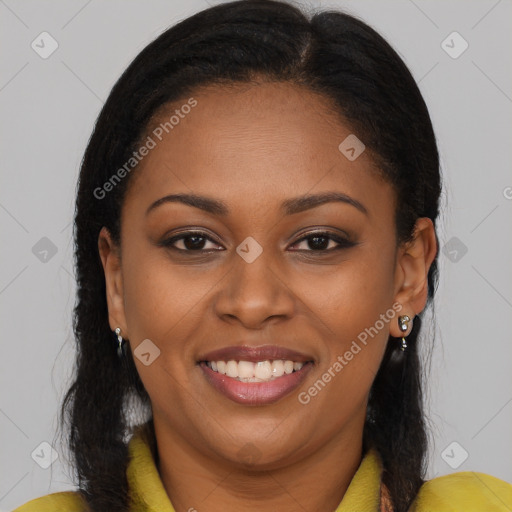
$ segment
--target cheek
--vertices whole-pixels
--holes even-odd
[[[182,383],[188,380],[196,365],[195,359],[197,347],[194,343],[198,338],[199,328],[206,323],[216,321],[208,315],[211,294],[215,292],[222,283],[222,277],[226,272],[225,268],[209,266],[205,264],[191,265],[178,265],[173,263],[163,249],[155,248],[141,242],[125,249],[126,256],[123,260],[123,277],[126,319],[132,351],[145,339],[150,339],[160,350],[158,365],[180,377]],[[142,378],[146,368],[141,366],[140,371]]]
[[[215,283],[213,279],[201,286],[199,280],[191,277],[191,273],[183,267],[172,268],[168,260],[158,251],[145,249],[141,243],[139,247],[127,248],[123,260],[123,279],[125,303],[125,315],[129,333],[130,343],[138,373],[151,399],[153,408],[165,410],[168,405],[167,396],[173,396],[173,408],[177,411],[183,411],[185,406],[182,400],[186,400],[187,394],[183,395],[183,389],[190,386],[190,373],[195,365],[189,341],[201,320],[200,308],[205,298],[205,291],[211,288]],[[139,344],[148,338],[158,349],[156,358],[148,365],[137,357]],[[205,280],[209,280],[205,271]]]
[[[316,316],[324,323],[331,335],[335,335],[340,343],[332,346],[336,349],[342,349],[347,341],[357,338],[358,334],[375,324],[381,314],[386,312],[392,306],[394,290],[394,251],[382,245],[381,250],[361,249],[350,258],[338,265],[332,265],[326,270],[313,277],[308,275],[299,279],[300,287],[308,305],[315,310]],[[379,325],[384,332],[386,340],[389,327],[389,321],[384,329]]]
[[[396,322],[397,314],[393,308],[393,291],[394,253],[393,248],[387,248],[383,245],[380,250],[361,250],[357,258],[351,259],[315,281],[315,286],[308,285],[304,279],[302,286],[309,287],[308,304],[315,308],[315,312],[321,321],[329,341],[325,347],[325,357],[316,377],[328,382],[329,391],[318,402],[333,400],[333,396],[340,396],[348,411],[358,403],[362,404],[379,368],[388,339],[391,322]]]
[[[153,340],[159,347],[167,346],[166,340],[173,338],[173,345],[178,344],[180,338],[178,334],[184,323],[193,322],[197,314],[195,310],[204,298],[205,290],[209,288],[208,283],[203,286],[196,286],[197,279],[193,279],[189,271],[183,267],[171,268],[170,262],[157,251],[144,250],[143,248],[128,248],[126,252],[127,256],[123,260],[123,279],[125,303],[125,313],[131,340],[135,342],[148,338]],[[207,272],[204,279],[208,280]]]

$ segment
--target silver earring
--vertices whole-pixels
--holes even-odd
[[[398,319],[399,328],[402,332],[406,332],[409,328],[409,322],[413,323],[412,322],[411,318],[407,315],[402,315],[404,316],[399,316]],[[401,341],[401,345],[400,347],[402,351],[405,351],[407,347],[407,344],[404,336],[402,336]]]
[[[118,326],[115,330],[115,333],[117,337],[118,343],[117,350],[117,354],[119,358],[122,358],[124,354],[124,343],[125,343],[120,333],[121,333],[121,330]]]

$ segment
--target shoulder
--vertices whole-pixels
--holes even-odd
[[[88,508],[82,496],[76,491],[64,491],[50,494],[37,498],[31,500],[12,511],[13,512],[87,512]]]
[[[482,473],[467,471],[443,476],[425,482],[421,488],[410,510],[412,512],[480,512],[484,510],[488,512],[507,512],[512,510],[512,485],[498,478]]]

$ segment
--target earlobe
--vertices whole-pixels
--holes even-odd
[[[106,295],[109,317],[110,328],[114,331],[119,327],[127,338],[128,336],[127,327],[125,318],[124,307],[123,281],[119,249],[112,239],[111,235],[106,227],[102,227],[98,237],[98,249],[104,272],[106,288]]]
[[[437,252],[437,244],[434,226],[431,219],[425,217],[417,219],[413,239],[399,249],[396,262],[395,301],[402,305],[401,314],[407,315],[412,318],[425,308],[428,295],[428,272]],[[391,335],[397,337],[402,336],[398,325],[391,325]]]

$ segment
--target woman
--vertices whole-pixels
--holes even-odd
[[[422,401],[421,365],[418,356],[422,314],[433,299],[437,278],[438,243],[435,229],[441,188],[437,147],[428,111],[412,76],[398,55],[375,31],[357,19],[339,12],[318,13],[310,19],[290,4],[268,0],[252,0],[222,4],[198,13],[165,32],[141,52],[115,85],[99,117],[82,163],[76,204],[75,233],[78,296],[74,324],[78,348],[76,378],[62,406],[63,424],[67,421],[80,491],[52,494],[25,504],[16,511],[199,511],[242,510],[380,511],[509,510],[512,506],[512,486],[492,476],[468,471],[424,482],[427,436]]]

